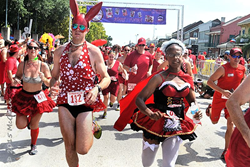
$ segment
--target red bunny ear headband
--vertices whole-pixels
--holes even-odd
[[[72,24],[72,25],[74,24],[78,24],[79,26],[81,25],[85,26],[84,32],[86,31],[88,26],[88,22],[92,20],[99,12],[100,11],[102,6],[102,2],[100,2],[91,8],[86,15],[79,13],[78,4],[77,6],[77,1],[75,0],[70,0],[70,8],[72,13],[74,17]]]

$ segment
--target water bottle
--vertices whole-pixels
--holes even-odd
[[[135,66],[134,65],[136,72],[134,72],[135,76],[137,73],[138,67],[136,63]]]
[[[191,109],[191,114],[194,116],[195,113],[199,111],[198,107],[193,101],[191,104],[190,111]],[[200,123],[200,120],[196,120],[193,116],[193,122],[196,124]]]

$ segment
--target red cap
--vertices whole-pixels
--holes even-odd
[[[10,54],[11,53],[15,53],[19,51],[20,50],[22,49],[17,46],[19,45],[13,44],[15,45],[11,45],[9,49]]]
[[[205,51],[202,53],[205,55],[208,53]]]
[[[232,48],[230,51],[230,55],[236,55],[234,54],[238,53],[242,54],[242,50],[239,48]]]
[[[146,45],[146,40],[142,37],[143,38],[139,38],[138,41],[137,45],[141,45],[142,44]]]
[[[145,50],[149,50],[148,46],[145,46]]]
[[[193,52],[189,49],[188,52],[189,55]]]
[[[154,48],[155,46],[154,42],[153,44],[152,42],[149,46],[149,48]]]

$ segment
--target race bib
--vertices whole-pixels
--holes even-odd
[[[132,91],[136,85],[135,83],[128,83],[128,91]]]
[[[84,91],[79,91],[75,92],[68,92],[67,94],[68,104],[72,106],[79,105],[81,105],[85,103],[84,98]]]
[[[40,103],[47,100],[47,99],[43,91],[42,90],[39,94],[35,95],[34,96],[34,97],[38,103]]]
[[[167,110],[166,113],[170,118],[165,118],[165,121],[163,129],[166,132],[175,131],[179,131],[182,130],[180,120],[173,111]]]

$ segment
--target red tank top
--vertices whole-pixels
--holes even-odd
[[[72,67],[69,61],[68,56],[69,48],[71,44],[69,43],[65,48],[60,59],[60,75],[61,81],[60,88],[61,90],[58,96],[57,103],[58,104],[63,104],[68,103],[67,100],[67,93],[70,92],[80,91],[84,91],[84,96],[86,96],[87,92],[91,90],[94,86],[94,82],[95,74],[92,68],[90,61],[86,42],[84,42],[83,48],[81,54],[77,63],[74,67]],[[95,105],[100,102],[100,97],[98,97],[97,100],[94,105]],[[95,107],[91,106],[89,107],[93,108]],[[87,106],[89,105],[84,104]]]
[[[111,81],[114,77],[115,78],[117,82],[118,78],[119,70],[118,72],[119,64],[120,62],[116,60],[114,60],[115,62],[112,68],[108,68],[108,70],[107,71],[111,78]]]
[[[225,70],[225,75],[222,77],[218,79],[218,81],[217,85],[221,88],[227,90],[236,89],[240,84],[244,76],[245,71],[245,67],[239,64],[237,68],[233,68],[230,64],[231,63],[227,63],[223,65],[222,65]],[[215,91],[216,96],[221,96],[221,93]]]

